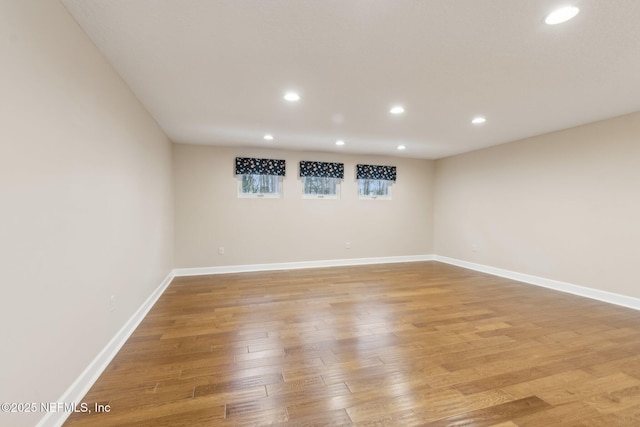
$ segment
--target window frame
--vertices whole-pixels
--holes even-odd
[[[358,195],[359,199],[364,200],[392,200],[392,189],[394,181],[387,180],[383,179],[361,178],[357,179],[358,185]],[[361,191],[363,190],[362,184],[366,181],[374,181],[377,183],[385,183],[386,194],[365,194]]]
[[[302,184],[301,193],[302,199],[325,199],[332,200],[339,199],[341,191],[340,186],[341,181],[344,180],[344,163],[338,162],[308,161],[302,159],[299,163],[299,175]],[[312,192],[312,186],[318,189],[323,192]],[[330,192],[324,192],[326,190]]]
[[[237,177],[238,184],[237,193],[237,198],[260,198],[271,199],[282,198],[283,190],[283,177],[279,175],[253,174],[238,174]],[[272,192],[244,192],[244,176],[249,176],[258,177],[258,179],[264,178],[268,178],[275,181],[276,185],[276,191]]]
[[[340,183],[342,180],[341,178],[329,177],[301,176],[302,184],[302,199],[322,199],[333,200],[340,199]],[[322,185],[335,186],[335,193],[328,193],[324,194],[320,193],[309,193],[305,191],[307,190],[306,181],[308,179],[325,181],[325,184],[320,184]]]

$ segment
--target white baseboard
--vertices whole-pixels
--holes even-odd
[[[640,299],[572,284],[474,263],[438,255],[414,255],[412,256],[398,256],[312,261],[211,267],[174,269],[148,298],[59,399],[58,402],[79,403],[130,336],[141,322],[175,277],[232,273],[313,268],[380,264],[405,262],[436,261],[522,282],[577,295],[638,310],[640,310]],[[46,414],[35,427],[60,427],[70,414],[66,412],[52,412]]]
[[[473,263],[443,256],[435,255],[433,260],[473,270],[526,283],[548,288],[605,302],[638,310],[640,310],[640,299],[632,297],[564,282],[516,272],[480,264]]]
[[[400,256],[359,258],[330,260],[310,261],[277,263],[222,266],[195,268],[179,268],[174,270],[175,277],[186,276],[209,275],[217,274],[249,272],[313,268],[362,265],[426,261],[434,261],[435,255],[414,255],[412,256]]]
[[[434,261],[434,255],[417,255],[413,256],[404,256],[369,258],[317,261],[245,265],[214,267],[174,269],[169,274],[126,323],[56,402],[75,403],[79,404],[86,394],[119,351],[172,281],[174,277],[180,276],[203,275],[242,272],[280,270],[340,266],[361,265],[406,262],[427,261]],[[66,412],[48,412],[38,423],[35,427],[61,427],[70,414]]]
[[[147,299],[127,322],[92,361],[74,382],[62,395],[56,402],[75,403],[79,404],[95,382],[138,326],[174,278],[173,270]],[[59,412],[48,412],[35,427],[58,427],[62,425],[71,413],[64,411]]]

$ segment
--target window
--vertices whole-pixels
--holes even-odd
[[[332,199],[337,199],[339,195],[340,180],[344,179],[344,163],[339,163],[300,161],[300,173],[303,183],[303,198]]]
[[[281,197],[282,178],[285,174],[286,166],[284,160],[261,159],[255,158],[243,158],[237,157],[235,172],[238,177],[238,197],[247,198],[255,197],[274,198]]]
[[[247,174],[239,176],[239,186],[238,193],[239,197],[280,197],[281,177],[273,175],[254,175]]]
[[[377,198],[384,199],[384,198],[391,199],[391,181],[375,179],[358,179],[359,194],[360,198]]]
[[[363,165],[359,163],[356,168],[356,177],[358,181],[358,191],[360,199],[391,199],[391,188],[396,179],[396,166]]]
[[[336,178],[324,177],[310,177],[303,177],[303,197],[308,198],[338,198],[339,194],[339,184],[340,180]]]

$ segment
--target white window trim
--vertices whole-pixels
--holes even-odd
[[[301,177],[302,185],[302,199],[314,199],[335,200],[340,199],[340,190],[341,184],[340,186],[342,180],[339,178],[330,178],[336,180],[336,194],[313,194],[305,193],[304,185],[304,181],[306,177]]]
[[[360,200],[392,200],[393,186],[394,182],[390,180],[387,186],[387,194],[385,195],[365,195],[360,193],[360,182],[359,184],[360,179],[358,179],[357,191]]]
[[[283,190],[283,181],[282,176],[277,176],[278,184],[278,193],[246,193],[242,191],[242,175],[240,173],[237,177],[237,198],[260,198],[271,199],[282,198]]]

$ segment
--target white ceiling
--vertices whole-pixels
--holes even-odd
[[[422,158],[439,158],[640,110],[640,0],[62,0],[65,6],[173,141],[181,143],[247,146],[392,155]],[[564,24],[550,27],[543,22],[547,13],[568,2],[581,8],[579,16]],[[297,90],[303,98],[295,104],[282,100],[285,90]],[[406,106],[406,114],[392,117],[388,110],[396,103]],[[485,115],[488,122],[476,127],[469,122],[476,115]],[[274,134],[274,141],[264,141],[264,133]],[[343,139],[347,144],[337,148],[335,140]],[[406,145],[406,151],[397,151],[398,144]]]

